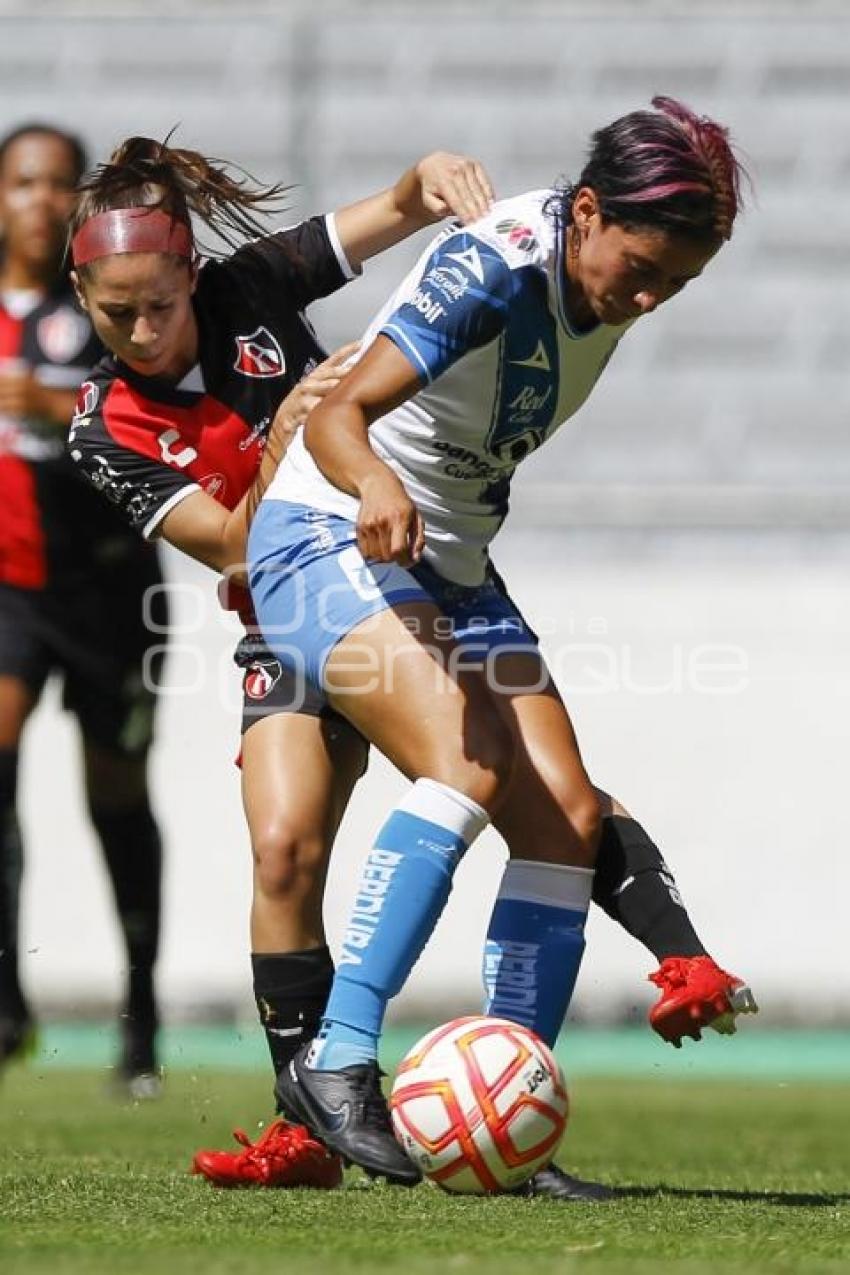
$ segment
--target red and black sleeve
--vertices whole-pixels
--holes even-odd
[[[222,265],[225,271],[238,273],[243,278],[250,277],[253,287],[261,290],[264,303],[272,313],[303,310],[312,302],[333,293],[356,275],[346,257],[336,232],[334,216],[330,214],[309,219],[296,226],[246,244]]]
[[[153,534],[171,508],[200,486],[179,468],[171,468],[156,456],[161,433],[155,424],[138,419],[131,396],[121,380],[97,375],[97,369],[81,387],[68,439],[68,451],[71,458],[93,487],[118,509],[134,529],[147,538]]]

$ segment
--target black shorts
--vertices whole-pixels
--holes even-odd
[[[163,583],[157,553],[140,544],[139,551],[89,573],[81,572],[72,589],[66,580],[61,589],[31,591],[0,583],[0,674],[21,679],[37,698],[51,673],[63,678],[63,706],[77,716],[85,739],[105,749],[131,758],[144,756],[152,742],[156,699],[155,689],[160,683],[167,629],[167,603],[165,591],[158,588],[150,597],[147,612],[154,626],[146,625],[144,598],[147,589]]]
[[[304,679],[299,679],[275,657],[259,633],[250,632],[241,639],[234,654],[234,661],[243,673],[243,706],[241,730],[243,735],[254,722],[282,713],[296,713],[341,722],[352,728],[344,717],[331,707],[324,694]]]

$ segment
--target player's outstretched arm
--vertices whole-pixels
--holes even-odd
[[[347,258],[354,269],[358,269],[364,261],[401,241],[417,231],[448,216],[453,216],[467,224],[486,214],[493,200],[493,191],[487,172],[478,161],[471,158],[446,152],[433,152],[406,171],[392,187],[338,210],[335,215],[336,229]]]

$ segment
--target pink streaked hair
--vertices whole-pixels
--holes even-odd
[[[732,150],[727,129],[707,116],[701,116],[674,98],[658,95],[651,100],[655,111],[635,111],[592,134],[590,153],[578,182],[564,192],[567,214],[576,190],[586,185],[595,191],[605,220],[657,228],[692,237],[729,240],[741,203],[742,166]]]

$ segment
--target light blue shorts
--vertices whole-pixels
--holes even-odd
[[[316,688],[324,689],[324,667],[334,646],[363,620],[404,602],[435,602],[446,619],[444,636],[453,638],[477,656],[497,651],[537,649],[537,638],[510,599],[499,577],[492,569],[482,585],[471,587],[451,583],[423,562],[408,570],[396,564],[365,562],[357,546],[355,523],[339,516],[294,503],[268,499],[261,504],[253,522],[248,543],[249,580],[257,618],[265,641],[285,666]]]

